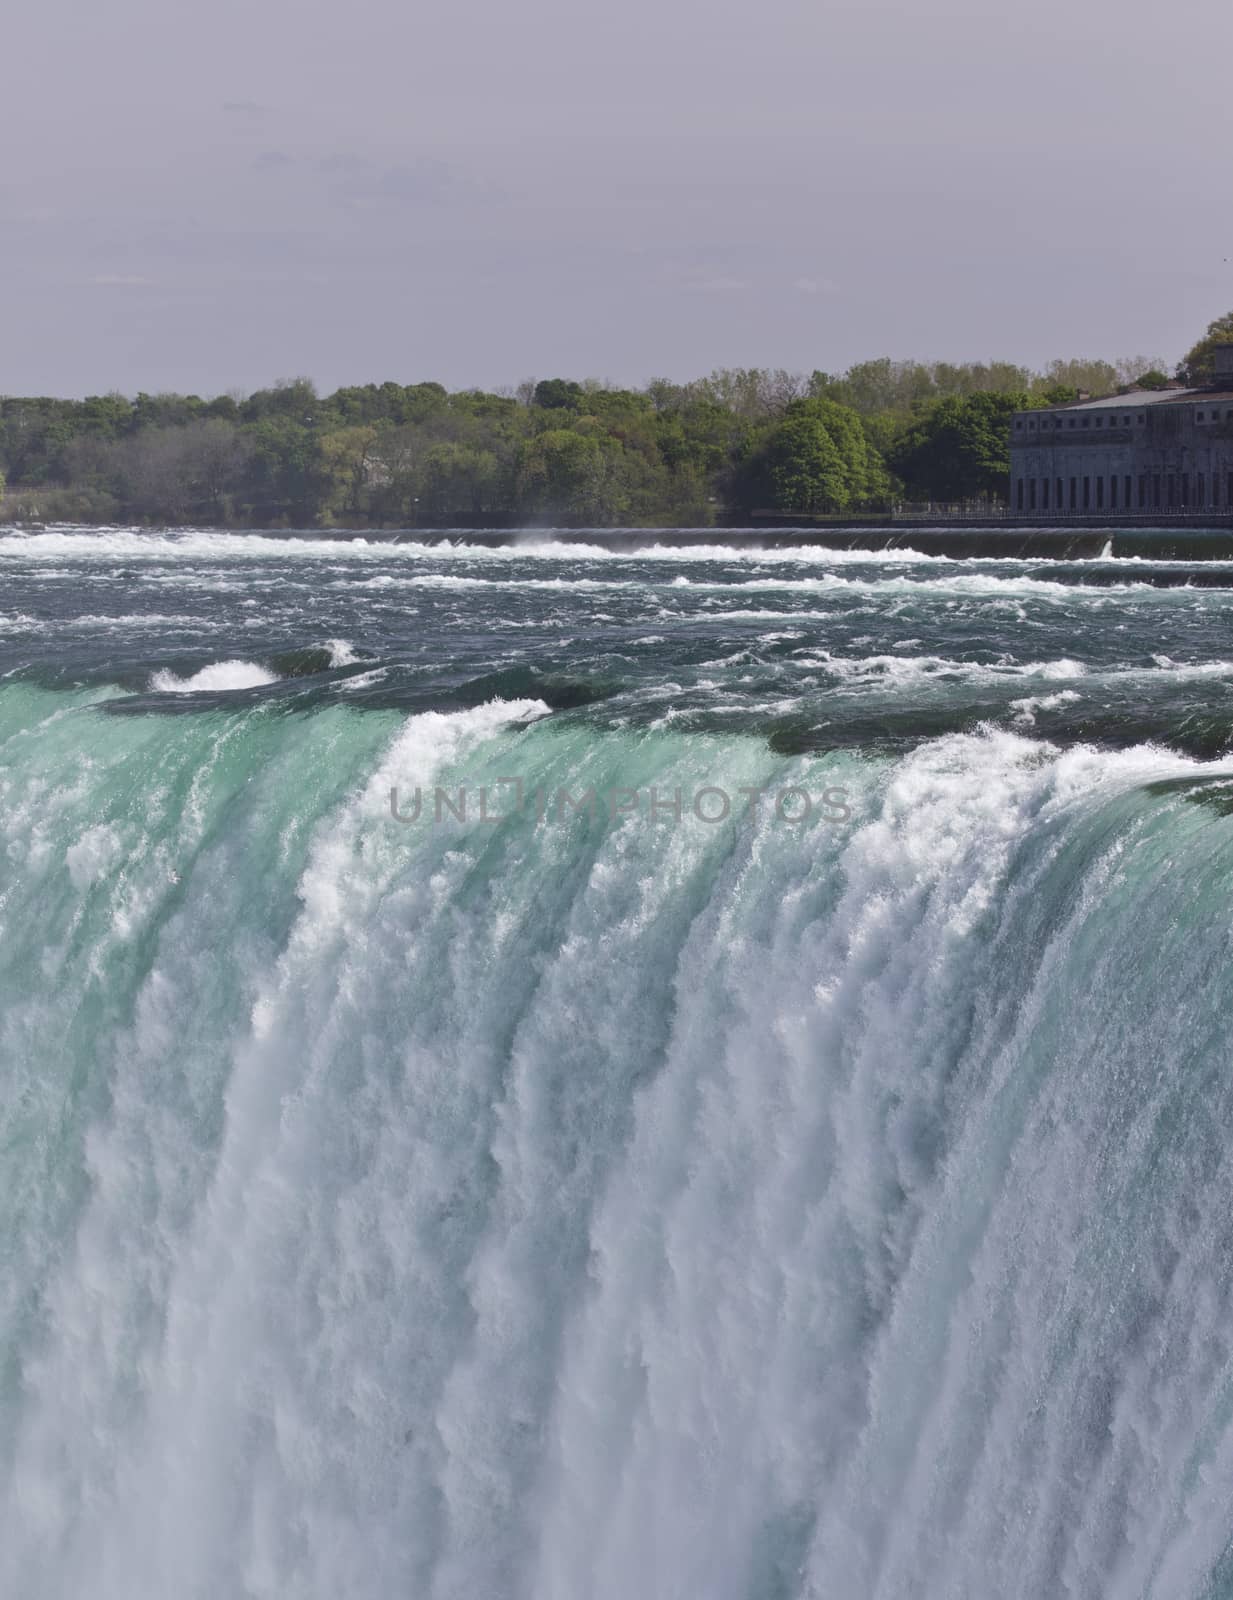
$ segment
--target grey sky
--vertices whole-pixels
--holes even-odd
[[[839,369],[867,356],[1044,361],[1055,355],[1181,354],[1210,319],[1233,305],[1233,235],[1229,165],[1233,12],[1226,0],[1059,0],[836,3],[832,0],[623,0],[603,6],[554,0],[473,0],[430,6],[398,0],[215,0],[207,7],[170,0],[10,0],[5,21],[4,137],[0,159],[0,393],[248,389],[301,372],[325,386],[389,378],[493,386],[532,376],[691,377],[723,364]]]

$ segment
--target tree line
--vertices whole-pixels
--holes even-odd
[[[875,513],[902,499],[945,502],[1005,496],[1012,412],[1169,380],[1159,363],[1135,357],[1118,362],[1057,360],[1041,373],[1008,363],[966,364],[867,361],[838,374],[724,368],[689,384],[657,379],[636,390],[554,377],[504,392],[450,391],[434,382],[348,386],[323,397],[307,379],[289,380],[247,396],[107,395],[80,400],[0,398],[0,490],[6,479],[5,519],[272,527],[355,527],[703,525],[744,520],[759,511],[808,515]],[[1215,322],[1178,370],[1182,379],[1204,381],[1214,344],[1233,337],[1233,313]]]

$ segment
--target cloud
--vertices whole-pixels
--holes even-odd
[[[266,150],[254,158],[253,166],[260,171],[294,171],[323,183],[333,204],[351,211],[396,213],[408,209],[500,198],[500,191],[491,182],[430,157],[420,157],[404,163],[387,165],[352,152],[342,151],[323,156],[292,156],[278,150]]]
[[[261,117],[267,114],[268,108],[252,100],[230,100],[222,103],[222,109],[225,114],[246,117]]]
[[[27,224],[41,225],[57,219],[60,213],[54,207],[44,206],[17,212],[9,216],[0,217],[0,222],[6,225]]]
[[[836,294],[839,290],[839,286],[832,279],[804,276],[796,278],[792,286],[797,292],[813,295]]]
[[[339,202],[351,208],[365,210],[396,210],[408,207],[436,206],[462,200],[491,197],[495,192],[489,185],[436,159],[425,157],[403,164],[384,166],[355,157],[342,156],[324,161],[321,166]]]
[[[738,278],[720,275],[699,278],[687,286],[695,292],[708,293],[726,293],[743,291],[749,287],[746,281]]]
[[[720,261],[666,261],[660,268],[657,276],[687,293],[714,294],[737,293],[749,289],[749,282],[744,278],[736,275]]]

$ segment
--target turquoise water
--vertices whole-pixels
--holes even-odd
[[[1228,1070],[1233,799],[1233,585],[1188,586],[1188,570],[1110,561],[1069,567],[706,551],[622,556],[535,544],[523,552],[119,531],[0,537],[0,1593],[39,1597],[528,1597],[1204,1597],[1227,1593],[1233,1498],[1233,1081]]]

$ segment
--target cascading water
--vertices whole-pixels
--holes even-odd
[[[1233,1086],[1226,1041],[1231,1002],[1233,572],[1229,588],[1154,587],[1132,562],[1059,570],[803,553],[522,551],[123,533],[0,536],[4,621],[0,722],[0,1593],[43,1600],[253,1597],[569,1600],[1048,1596],[1212,1600],[1233,1590]]]

